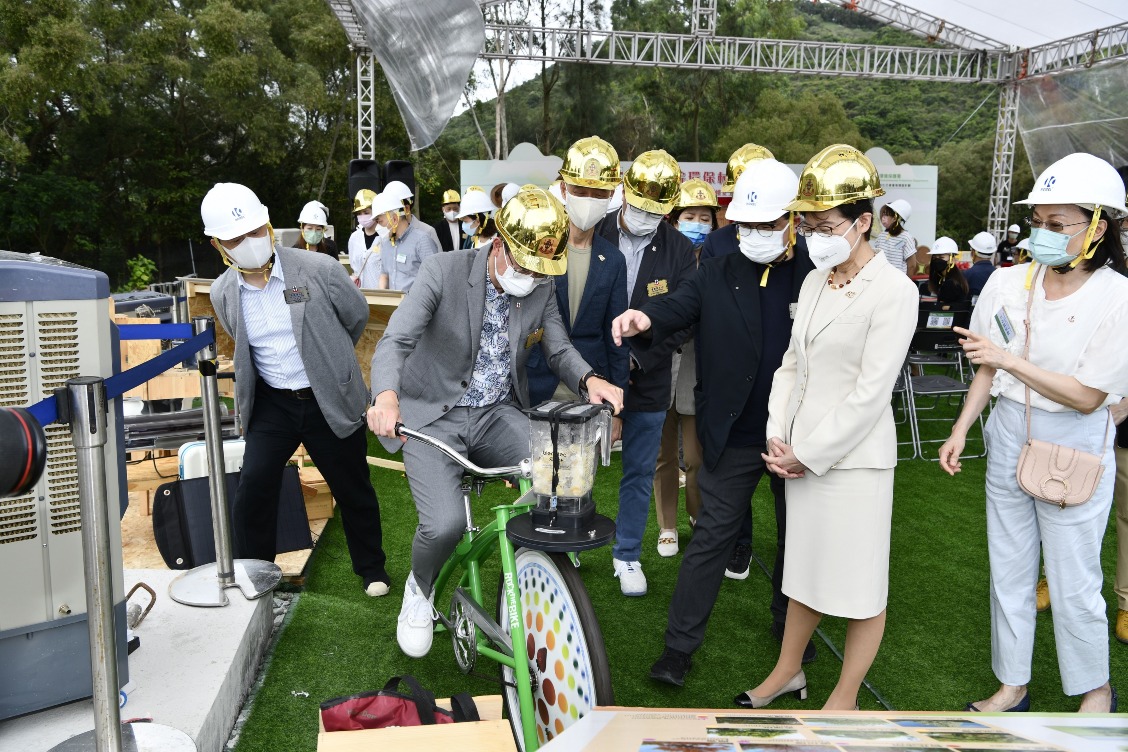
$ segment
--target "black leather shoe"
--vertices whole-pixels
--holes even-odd
[[[1028,690],[1019,701],[1011,707],[1001,712],[1028,712],[1030,708],[1030,694]],[[965,712],[981,712],[979,708],[975,707],[974,703],[968,703],[965,708]],[[1113,710],[1109,712],[1115,712],[1115,690],[1113,696]]]
[[[809,640],[804,650],[802,658],[802,664],[808,664],[814,662],[818,655],[816,647],[813,640]],[[782,643],[784,631],[784,624],[782,623],[773,621],[771,627],[771,632],[778,642]]]
[[[666,647],[661,657],[652,665],[649,675],[654,680],[680,687],[684,685],[686,675],[692,665],[692,660],[689,654],[670,648]]]

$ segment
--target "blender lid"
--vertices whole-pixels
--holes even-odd
[[[549,401],[524,411],[532,420],[550,421],[554,419],[559,423],[582,423],[586,422],[603,411],[612,409],[605,405],[597,405],[581,402]]]

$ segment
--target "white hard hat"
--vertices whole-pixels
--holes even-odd
[[[910,218],[912,211],[911,205],[905,199],[896,199],[885,205],[900,218],[902,222],[906,221]]]
[[[1018,224],[1013,224],[1008,227],[1007,232],[1011,234],[1018,234],[1022,231]]]
[[[501,194],[502,202],[502,206],[519,193],[521,187],[515,183],[507,183],[503,189]]]
[[[398,201],[403,201],[413,199],[413,192],[405,183],[398,181],[391,181],[386,184],[382,193],[386,194]]]
[[[608,214],[613,213],[619,210],[623,204],[623,187],[622,183],[618,183],[615,188],[608,206]]]
[[[788,212],[786,206],[793,201],[799,190],[799,178],[790,168],[774,159],[761,159],[747,164],[735,184],[731,201],[726,210],[725,218],[732,222],[749,222],[762,223],[773,222]]]
[[[996,251],[996,245],[994,236],[985,231],[981,231],[968,241],[970,247],[978,256],[992,256]]]
[[[201,216],[205,226],[204,231],[207,236],[225,240],[235,238],[255,230],[269,222],[269,216],[267,208],[252,190],[240,184],[232,183],[217,183],[205,196],[201,204]]]
[[[1029,238],[1022,238],[1017,242],[1016,247],[1024,250],[1029,251]]]
[[[371,209],[374,216],[387,212],[397,212],[403,209],[402,200],[386,191],[379,193],[373,201]]]
[[[465,192],[460,203],[459,217],[465,217],[481,213],[490,214],[497,209],[485,191],[472,189]]]
[[[328,225],[328,220],[327,207],[319,201],[310,201],[304,205],[297,220],[299,224]]]
[[[1038,176],[1028,198],[1015,203],[1028,205],[1051,204],[1070,204],[1093,210],[1096,205],[1101,205],[1114,219],[1128,215],[1125,205],[1125,185],[1116,169],[1106,161],[1093,155],[1079,152],[1064,157],[1051,165]]]
[[[958,245],[954,240],[946,236],[941,236],[935,240],[932,248],[929,252],[929,255],[950,255],[959,253]]]

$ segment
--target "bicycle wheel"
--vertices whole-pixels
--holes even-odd
[[[540,745],[553,738],[596,706],[613,704],[611,677],[602,635],[594,610],[581,578],[567,555],[523,548],[515,551],[516,567],[515,580],[530,663],[536,734]],[[518,693],[512,668],[500,666],[505,704],[519,750],[525,750]],[[509,622],[503,576],[498,583],[498,624],[508,634]]]

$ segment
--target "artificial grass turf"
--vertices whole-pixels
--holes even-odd
[[[895,478],[888,616],[884,641],[867,679],[898,710],[962,710],[967,702],[991,695],[998,683],[991,671],[987,559],[983,487],[985,460],[965,460],[962,474],[950,479],[935,463],[918,459],[899,463]],[[279,640],[236,752],[315,751],[318,703],[325,699],[379,688],[392,676],[410,672],[440,698],[459,691],[491,695],[501,691],[495,681],[459,673],[448,636],[439,634],[429,655],[419,661],[405,657],[395,643],[395,629],[417,516],[402,473],[373,468],[373,479],[380,498],[388,565],[393,581],[391,595],[375,599],[363,595],[360,579],[353,575],[338,516],[328,525],[311,562],[311,574]],[[649,665],[661,654],[668,606],[682,555],[665,560],[656,553],[657,527],[652,513],[641,555],[650,590],[644,598],[623,598],[612,572],[610,546],[582,554],[581,573],[601,623],[613,677],[616,704],[629,706],[731,708],[733,695],[757,685],[773,666],[780,648],[770,633],[770,582],[754,562],[748,580],[725,580],[685,688],[677,689],[648,679]],[[1053,642],[1052,611],[1038,616],[1031,695],[1035,712],[1072,712],[1079,700],[1063,696]],[[830,693],[842,665],[818,638],[819,659],[805,667],[811,697],[803,703],[789,696],[775,701],[773,709],[817,709]],[[775,528],[772,499],[764,481],[754,497],[754,553],[769,565],[774,557]],[[600,511],[614,518],[621,466],[616,454],[611,467],[599,469],[595,491]],[[1112,581],[1115,564],[1115,530],[1107,532],[1102,556],[1111,631],[1117,613]],[[494,484],[473,504],[478,525],[490,520],[490,505],[511,500],[515,494]],[[1112,685],[1128,686],[1128,648],[1110,636]],[[821,628],[842,650],[846,620],[827,617]],[[490,611],[498,572],[494,561],[483,574]],[[864,689],[859,698],[862,710],[881,708]],[[684,515],[679,531],[683,552],[691,533]],[[477,672],[495,678],[497,667],[484,660]],[[449,595],[442,595],[435,605],[449,607]],[[372,439],[370,453],[385,455]]]

